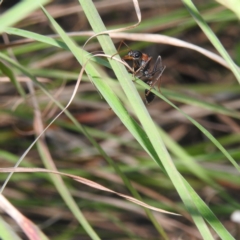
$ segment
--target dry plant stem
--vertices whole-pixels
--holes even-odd
[[[157,43],[165,44],[188,49],[194,50],[219,63],[227,68],[229,68],[228,64],[226,62],[223,58],[218,55],[198,46],[179,39],[159,34],[149,34],[121,33],[112,33],[109,35],[113,38],[117,38],[129,40],[134,41],[139,41],[140,38],[142,42],[143,41]]]
[[[70,209],[73,214],[89,235],[92,239],[100,239],[86,219],[79,209],[77,205],[69,191],[65,185],[65,184],[61,176],[62,175],[57,175],[53,176],[51,175],[52,180],[55,186],[59,192],[61,196]],[[40,136],[43,131],[44,131],[44,126],[42,120],[41,113],[37,100],[35,96],[35,91],[33,86],[33,82],[32,82],[27,83],[27,84],[31,94],[32,94],[32,99],[34,110],[34,128],[36,136]],[[45,167],[56,172],[57,172],[57,169],[51,155],[49,150],[45,142],[45,140],[42,135],[37,144],[38,150],[44,163]],[[72,95],[74,97],[76,93]]]
[[[92,181],[85,178],[80,177],[75,175],[69,174],[64,173],[52,170],[45,169],[39,168],[0,168],[0,172],[36,172],[51,173],[68,177],[74,180],[91,187],[99,190],[109,192],[117,195],[127,200],[136,204],[155,211],[159,212],[173,215],[180,216],[179,214],[174,213],[163,210],[149,205],[132,197],[122,194],[105,187],[104,186]]]
[[[184,48],[190,49],[198,52],[218,63],[227,68],[230,69],[228,65],[224,59],[220,56],[212,52],[200,47],[182,40],[180,40],[176,38],[163,35],[159,34],[149,34],[131,33],[127,33],[121,32],[123,33],[111,33],[109,34],[111,38],[117,39],[121,39],[135,41],[139,41],[140,38],[141,40],[142,41],[151,42],[159,44],[165,44],[174,46]],[[23,39],[25,40],[20,40],[13,42],[8,45],[1,45],[0,43],[0,49],[4,49],[10,47],[16,46],[28,43],[34,42],[34,40],[30,39]],[[68,36],[91,36],[95,33],[92,31],[85,31],[83,32],[74,32],[68,33]],[[48,37],[54,38],[58,38],[60,36],[53,34],[55,35],[49,35]]]
[[[81,70],[77,81],[71,97],[69,101],[63,110],[49,123],[46,128],[41,131],[41,132],[32,143],[26,150],[22,155],[15,165],[15,168],[19,166],[19,165],[28,153],[30,150],[35,144],[44,134],[46,131],[69,106],[73,100],[76,94],[80,84],[82,77],[83,74],[85,70],[85,68],[91,57],[90,55],[90,57],[83,66]],[[97,54],[96,56],[106,57],[111,58],[115,60],[124,64],[124,65],[132,70],[127,64],[119,59],[115,58],[116,57],[109,56],[102,54]],[[0,190],[0,193],[2,193],[7,184],[13,173],[11,173],[7,178],[2,186]],[[94,57],[93,55],[92,57]]]
[[[54,103],[53,101],[52,101],[48,103],[42,114],[42,116],[48,118],[52,118],[55,114],[56,113],[58,108]],[[54,98],[57,99],[58,99],[58,98],[64,90],[65,86],[66,86],[66,82],[63,82],[59,89],[57,89],[57,90],[54,94]]]
[[[207,227],[202,218],[197,211],[193,202],[186,184],[183,180],[172,161],[172,159],[161,137],[158,133],[156,126],[150,116],[138,93],[134,87],[134,84],[131,82],[126,70],[121,64],[115,61],[109,61],[115,73],[126,96],[129,101],[129,105],[133,108],[137,119],[138,119],[148,138],[153,150],[152,153],[155,155],[153,160],[155,160],[159,167],[163,169],[168,175],[179,194],[185,205],[191,214],[195,223],[198,227],[200,231],[204,233],[206,239],[212,239],[211,235]],[[82,4],[85,13],[88,18],[89,22],[91,26],[96,32],[100,32],[105,31],[105,27],[92,1],[79,0]],[[116,50],[109,36],[103,35],[105,36],[99,36],[98,40],[102,47],[105,53],[112,55],[116,52]],[[125,119],[120,119],[123,121]]]
[[[178,212],[183,216],[190,221],[191,221],[191,218],[189,214],[184,211],[181,207],[176,206],[175,202],[172,200],[171,200],[157,192],[134,181],[131,181],[132,186],[139,192],[148,197],[153,199],[159,202],[161,202],[169,206],[173,209]],[[120,177],[119,177],[114,174],[108,173],[107,176],[104,172],[96,170],[89,170],[90,173],[97,176],[102,178],[108,181],[113,182],[118,184],[123,185],[123,182],[122,182]]]
[[[52,123],[56,121],[56,120],[68,107],[71,103],[73,99],[76,94],[76,93],[81,81],[81,79],[84,69],[82,69],[79,77],[77,81],[72,95],[68,103],[64,109],[48,124],[46,128],[42,131],[41,132],[32,143],[26,150],[22,155],[20,159],[19,159],[15,165],[15,168],[19,166],[19,165],[28,153],[30,150],[35,144],[43,135],[46,131],[52,124]],[[9,174],[9,175],[2,186],[0,190],[0,193],[2,193],[8,182],[12,175],[13,174]]]
[[[17,76],[18,83],[19,82],[23,82],[32,81],[27,77],[21,76]],[[47,78],[36,77],[38,78],[36,78],[39,82],[44,83],[48,83],[51,81]],[[0,77],[0,82],[10,82],[10,79],[7,77]]]
[[[37,240],[48,239],[32,222],[18,211],[1,193],[0,195],[0,208],[1,208],[3,212],[7,213],[11,218],[15,220],[24,233],[27,235],[28,239],[33,240]]]

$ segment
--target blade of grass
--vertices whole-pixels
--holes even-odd
[[[234,117],[238,119],[240,119],[240,114],[239,112],[235,110],[229,109],[226,107],[222,106],[219,104],[208,102],[204,99],[199,99],[179,93],[175,91],[167,90],[168,89],[164,90],[164,95],[168,97],[169,99],[178,101],[179,102],[184,103],[188,105],[191,105],[200,107],[204,109],[210,110],[213,113],[218,113],[229,116]]]
[[[46,11],[47,10],[43,9],[45,13],[50,20],[53,25],[57,31],[69,48],[73,53],[77,53],[76,48],[76,46],[62,29],[57,24]],[[114,167],[116,171],[122,178],[126,185],[132,193],[136,198],[140,199],[140,195],[132,187],[130,183],[125,176],[121,173],[120,169],[115,166],[116,167]],[[152,221],[156,228],[163,237],[165,239],[166,239],[166,235],[161,227],[155,219],[152,213],[148,210],[146,210],[147,213],[149,217]],[[83,60],[82,55],[81,57],[77,54],[75,54],[76,58],[78,59],[80,63],[84,61]],[[113,166],[113,161],[107,156],[105,156],[108,162]],[[96,82],[98,78],[96,74],[93,75],[95,80]],[[111,97],[110,98],[112,102],[114,98],[115,97]],[[136,123],[135,125],[135,128],[139,129],[139,126],[138,128]],[[104,87],[105,91],[108,88]],[[146,143],[146,145],[151,145],[148,143]],[[112,93],[110,94],[113,96]],[[140,138],[144,139],[143,137]],[[125,108],[124,111],[125,113]]]
[[[16,79],[11,69],[12,68],[10,68],[1,62],[0,63],[0,69],[2,72],[3,73],[7,76],[8,76],[10,80],[14,85],[15,86],[19,93],[22,97],[23,98],[25,98],[25,92],[21,85]]]
[[[227,68],[229,68],[229,66],[225,60],[217,54],[195,45],[176,38],[163,35],[159,34],[152,34],[146,33],[148,34],[136,33],[112,33],[109,35],[113,38],[129,40],[134,41],[139,41],[139,38],[140,40],[149,42],[166,44],[184,48],[190,49],[198,52],[202,54],[212,60],[217,62]],[[7,28],[6,33],[20,36],[32,39],[37,41],[41,40],[43,42],[68,50],[68,48],[65,43],[60,40],[56,40],[59,36],[57,35],[43,36],[39,34],[20,29],[12,28]],[[88,36],[93,34],[93,32],[89,31],[87,32],[86,32],[69,33],[68,36]]]
[[[94,6],[89,7],[90,1],[88,1],[86,5],[89,5],[85,7],[83,5],[85,3],[83,0],[82,4],[83,8],[85,8],[85,13],[88,15],[90,22],[94,29],[95,28],[97,28],[94,32],[98,32],[104,31],[101,20],[98,15],[96,11],[91,17],[91,13],[90,13],[87,14],[87,11],[93,7],[94,9]],[[108,36],[102,36],[98,38],[102,46],[109,40],[107,37]],[[135,89],[130,89],[130,97],[126,92],[127,97],[133,100],[130,100],[130,103],[133,104],[135,103],[136,98],[131,98],[131,96],[133,93]],[[232,239],[231,235],[222,227],[224,234],[222,237],[225,238]],[[118,79],[120,82],[125,80],[128,78],[126,77],[122,77]],[[151,140],[151,135],[148,127],[147,131],[149,139]],[[125,85],[124,85],[122,86],[125,91],[124,86],[129,84],[128,83],[128,82],[124,82]],[[140,121],[146,116],[144,115],[143,115],[139,117],[141,117]],[[107,48],[107,50],[111,49],[109,45],[105,47]],[[135,106],[135,111],[138,110],[138,106]],[[154,143],[154,141],[151,141],[153,145],[157,146]],[[101,23],[100,26],[98,26],[99,21]],[[100,39],[103,38],[103,40],[101,43]],[[208,235],[204,235],[205,233],[205,231],[204,233],[203,236],[205,237]],[[122,72],[121,70],[119,74],[123,73]],[[158,149],[155,148],[156,152]],[[101,28],[99,30],[97,27]],[[200,227],[204,225],[199,224],[201,225]],[[116,50],[112,50],[113,52]],[[216,229],[217,231],[219,230],[217,229]],[[107,53],[109,54],[108,51]],[[113,63],[112,66],[114,65]],[[143,122],[142,124],[144,125]],[[91,22],[92,20],[92,24]],[[157,147],[159,147],[158,145]],[[214,224],[213,222],[212,224]],[[201,233],[203,233],[202,231]],[[220,234],[222,234],[221,232]],[[110,44],[111,46],[111,43]],[[111,53],[110,54],[111,56]],[[115,72],[116,74],[116,71]]]
[[[54,176],[52,176],[53,181],[60,194],[65,201],[70,210],[71,210],[73,214],[83,227],[92,239],[100,240],[100,239],[86,219],[80,210],[70,193],[66,186],[64,184],[59,178],[59,175],[58,177]],[[30,77],[38,86],[41,86],[43,91],[49,96],[51,96],[44,88],[41,84],[37,82],[37,81],[32,75],[28,73],[29,72],[11,59],[4,55],[2,55],[2,58],[6,60],[10,63],[11,63],[20,69],[25,75]],[[42,132],[42,134],[38,136],[35,140],[25,152],[15,165],[16,168],[21,162],[24,158],[28,152],[44,132]],[[11,173],[3,185],[1,189],[1,193],[12,175],[14,173]],[[39,147],[39,151],[40,155],[44,157],[43,149]],[[50,167],[52,170],[52,166],[49,166],[49,164],[45,162],[46,166],[46,167]],[[65,107],[61,106],[62,110]]]
[[[103,86],[103,90],[107,88],[104,87],[108,87],[103,85],[102,88]],[[108,95],[107,99],[110,99]],[[126,114],[125,118],[122,119],[126,119],[126,115],[127,116]],[[104,82],[105,81],[101,81],[99,82]],[[114,95],[110,96],[113,97],[114,97]],[[126,113],[125,110],[124,113]],[[125,122],[128,123],[128,121]],[[120,110],[119,113],[121,112]],[[101,83],[99,83],[99,84],[100,84]]]
[[[209,131],[202,126],[195,120],[186,114],[179,108],[166,98],[166,97],[155,90],[152,90],[153,93],[158,96],[170,105],[176,109],[180,112],[190,121],[205,135],[213,142],[215,146],[219,148],[219,149],[233,165],[240,173],[240,167],[238,164],[231,156],[227,151],[217,140]],[[138,81],[136,82],[147,89],[149,89],[149,86],[142,81]]]
[[[100,79],[95,79],[96,81],[99,80],[98,85],[99,88],[104,95],[105,99],[115,99],[111,103],[111,108],[118,109],[117,114],[121,118],[123,122],[137,140],[150,156],[154,159],[158,158],[151,144],[144,131],[138,125],[129,115],[124,108],[119,100],[113,92],[105,82]],[[5,54],[0,53],[0,58],[6,61],[25,75],[29,77],[51,100],[61,109],[63,110],[64,108],[59,102],[54,99],[52,95],[48,92],[42,84],[38,82],[32,74],[25,68],[11,59],[4,55]],[[89,140],[95,147],[100,146],[95,144],[96,142],[91,137],[72,115],[65,109],[65,113],[78,128],[82,132],[87,136]],[[91,72],[90,70],[94,71],[93,66],[89,64],[87,70]],[[24,158],[27,153],[22,156],[20,160]],[[96,69],[94,73],[97,77],[97,73]],[[35,144],[33,142],[29,149]]]
[[[240,71],[238,68],[238,67],[233,61],[219,40],[214,33],[200,14],[198,10],[195,6],[191,0],[182,0],[182,1],[192,16],[198,24],[199,26],[208,38],[210,41],[220,54],[226,61],[228,63],[231,70],[235,76],[239,83],[240,83]]]
[[[141,143],[142,140],[142,145],[145,149],[151,155],[154,151],[151,146],[144,132],[141,133],[141,129],[130,117],[126,112],[126,110],[124,109],[119,101],[111,90],[110,90],[108,85],[104,84],[104,81],[99,80],[102,85],[102,90],[103,88],[106,92],[107,90],[107,96],[105,93],[105,98],[110,99],[116,98],[113,104],[114,108],[116,108],[116,105],[119,109],[123,109],[118,112],[120,112],[120,116],[125,119],[125,124],[132,129],[134,129],[132,132],[139,141]],[[38,83],[36,79],[24,68],[23,67],[6,56],[0,53],[0,58],[4,59],[24,73],[24,74],[32,79],[34,83],[35,83],[48,95],[61,109],[65,108],[55,100],[53,98],[45,89],[41,83]],[[64,111],[67,115],[80,130],[81,131],[87,136],[89,140],[99,151],[102,156],[109,161],[111,161],[107,158],[109,158],[97,143],[91,137],[86,131],[78,122],[68,111]],[[31,145],[22,156],[19,160],[15,166],[16,168],[26,155],[29,150],[34,145],[36,141],[41,135],[31,144]],[[74,213],[78,213],[75,208]],[[96,76],[97,72],[95,75]]]
[[[124,123],[144,148],[144,149],[148,151],[151,157],[151,155],[152,151],[147,148],[145,144],[149,141],[145,135],[145,133],[143,133],[139,135],[139,131],[143,131],[136,124],[135,126],[133,121],[132,123],[132,127],[128,124],[131,123],[130,117],[126,112],[124,108],[124,111],[119,111],[119,113],[124,114],[119,116],[120,117],[124,120],[125,119],[126,120]],[[0,57],[5,60],[7,61],[20,70],[26,75],[30,77],[56,104],[63,110],[63,106],[62,106],[56,101],[53,98],[44,88],[41,84],[39,84],[29,72],[18,64],[16,63],[12,60],[8,58],[4,55],[0,53]],[[99,83],[98,88],[99,86],[103,87],[101,92],[106,99],[116,98],[116,97],[111,91],[111,90],[108,85],[106,85],[104,81],[99,81]],[[84,130],[79,124],[71,115],[68,111],[64,111],[67,115],[81,131]],[[204,216],[207,213],[211,215],[212,214],[208,207],[202,202],[205,208],[203,212],[200,213]],[[209,224],[213,226],[215,225],[213,224],[219,224],[221,223],[215,221],[213,222],[210,221]],[[115,103],[118,102],[117,99],[111,105],[111,106],[114,110],[115,106],[116,108]],[[230,233],[226,232],[224,232],[223,238],[227,236]],[[213,214],[213,218],[212,216],[211,219],[216,219],[216,218]],[[226,229],[222,226],[221,230],[222,229],[224,229],[224,231],[226,231]],[[141,80],[139,84],[144,84]],[[141,139],[141,135],[142,136],[144,140]],[[198,210],[201,211],[202,207]],[[104,90],[108,90],[105,93]],[[25,157],[23,155],[22,159]],[[218,232],[218,230],[215,231]],[[110,95],[108,94],[111,93]]]
[[[179,158],[189,170],[191,172],[201,179],[205,182],[209,184],[210,186],[214,186],[215,188],[219,189],[219,186],[213,182],[213,181],[208,175],[206,171],[197,163],[194,160],[191,156],[174,141],[170,138],[170,137],[164,130],[159,127],[159,129],[158,129],[165,142],[166,146]]]
[[[23,0],[25,1],[21,1],[9,10],[2,15],[1,14],[0,20],[1,24],[0,25],[0,33],[4,32],[6,28],[13,25],[18,22],[22,19],[26,17],[26,15],[27,15],[40,7],[40,4],[44,5],[45,4],[51,1],[49,0],[38,0],[34,1],[30,0]]]
[[[228,8],[235,13],[238,17],[240,20],[240,2],[237,0],[215,0],[218,2]]]
[[[14,231],[12,228],[14,227],[10,225],[1,217],[0,218],[0,236],[2,240],[10,240],[8,239],[22,240]]]
[[[188,189],[191,196],[194,200],[196,206],[201,214],[208,222],[211,226],[218,234],[221,238],[221,239],[228,240],[234,240],[234,239],[228,231],[227,232],[225,228],[222,224],[217,218],[214,214],[206,205],[203,201],[196,193],[194,190],[184,178],[183,179],[184,183],[185,181],[186,186]]]
[[[224,107],[209,103],[197,100],[190,97],[187,97],[178,93],[170,91],[171,90],[166,90],[167,94],[168,97],[169,95],[171,99],[174,99],[184,103],[192,104],[203,107],[210,110],[214,112],[220,113],[238,118],[240,117],[239,113],[235,111],[229,110]],[[54,46],[62,48],[66,50],[69,50],[68,46],[62,41],[60,40],[54,39],[34,33],[20,29],[10,28],[9,28],[5,31],[10,34],[16,34],[16,35],[34,39],[51,45]],[[99,58],[97,58],[97,62],[104,65],[105,66],[110,67],[108,63],[104,60]],[[190,47],[186,42],[186,46]],[[192,48],[196,51],[197,49]],[[206,54],[208,57],[212,57],[210,56],[209,56]],[[151,36],[148,33],[149,37]],[[219,56],[215,56],[215,58],[217,57]]]
[[[202,235],[206,239],[213,239],[213,238],[206,225],[193,204],[188,192],[178,172],[175,167],[167,150],[162,140],[159,135],[155,125],[150,117],[148,112],[145,107],[131,80],[128,75],[126,69],[120,64],[118,62],[110,61],[110,63],[130,103],[138,118],[146,132],[153,146],[159,157],[162,161],[162,163],[173,183],[184,203],[186,207],[191,214],[194,220]],[[84,11],[95,33],[104,32],[106,29],[101,19],[92,2],[93,1],[89,1],[79,0]],[[111,55],[115,54],[116,50],[109,36],[98,36],[98,39],[103,49],[106,54]],[[159,165],[161,164],[157,159]]]
[[[0,168],[0,172],[29,172],[29,173],[33,172],[50,173],[68,177],[87,186],[103,191],[112,193],[121,197],[127,200],[140,206],[143,206],[152,210],[163,213],[177,216],[181,216],[178,214],[174,213],[157,208],[140,201],[130,196],[114,191],[102,185],[88,179],[79,176],[52,170],[41,168],[24,168],[18,167],[20,168]]]

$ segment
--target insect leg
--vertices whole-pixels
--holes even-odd
[[[150,89],[145,89],[145,95],[146,103],[148,103],[148,104],[152,102],[154,100],[155,96],[156,95],[152,92],[150,91],[153,89],[154,89],[153,83],[151,79],[147,81],[146,84],[148,84],[150,87]]]
[[[128,49],[129,50],[130,50],[129,46],[123,41],[125,40],[121,40],[121,41],[118,47],[117,52],[113,55],[110,57],[112,58],[116,55],[120,53],[121,51],[120,50],[123,43]]]

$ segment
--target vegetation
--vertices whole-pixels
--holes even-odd
[[[238,193],[240,185],[238,159],[239,155],[239,109],[240,54],[238,18],[240,6],[229,6],[223,1],[194,4],[188,0],[182,0],[181,4],[162,1],[85,1],[51,1],[46,0],[32,1],[25,0],[9,8],[3,0],[1,7],[4,12],[0,17],[2,40],[0,47],[1,115],[0,121],[1,135],[0,152],[2,192],[0,206],[5,215],[1,218],[0,235],[3,239],[55,239],[239,239],[238,225],[229,217],[239,208]],[[129,71],[130,67],[116,55],[119,44],[123,39],[129,47],[123,44],[118,52],[122,58],[130,49],[143,51],[155,61],[160,54],[166,68],[162,76],[160,89],[152,89],[157,98],[150,104],[144,104],[144,89],[151,89],[148,85]]]

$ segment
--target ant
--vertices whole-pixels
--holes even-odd
[[[150,68],[150,65],[152,58],[146,54],[141,52],[142,51],[134,50],[130,50],[127,55],[123,56],[123,60],[131,60],[133,63],[133,71],[134,69],[133,75],[139,78],[143,81],[150,86],[150,89],[145,89],[145,96],[146,102],[147,104],[151,103],[154,99],[155,98],[155,94],[151,92],[152,89],[159,80],[161,80],[161,76],[164,70],[165,70],[165,66],[163,66],[161,56],[159,56],[154,64],[153,68]],[[123,42],[127,47],[126,42],[122,41],[118,49],[119,50]],[[154,76],[158,73],[156,77]],[[159,83],[158,87],[159,85],[160,87],[160,81]]]

